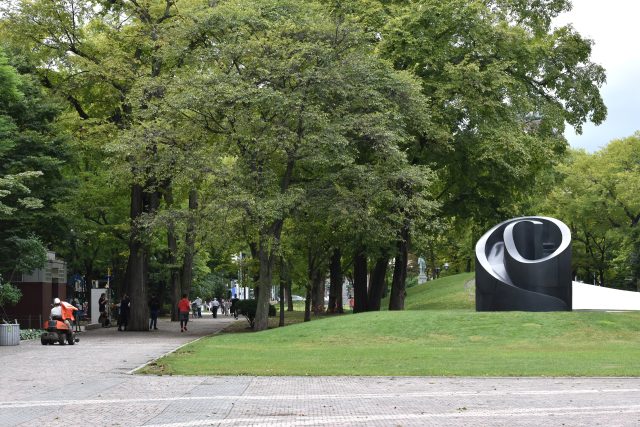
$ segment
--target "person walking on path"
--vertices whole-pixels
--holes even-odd
[[[118,326],[118,331],[126,331],[128,324],[128,320],[130,312],[130,300],[129,296],[125,293],[122,298],[120,305],[119,311]]]
[[[157,331],[157,320],[159,312],[160,306],[158,298],[154,295],[152,295],[149,304],[150,313],[150,317],[149,330],[153,329]]]
[[[217,298],[214,298],[210,303],[210,308],[213,318],[217,318],[217,312],[220,305],[220,303]]]
[[[199,297],[197,297],[194,302],[195,302],[196,306],[197,318],[202,318],[202,306],[203,302],[201,298]]]
[[[102,293],[100,297],[98,302],[99,306],[99,311],[100,315],[99,317],[99,321],[102,327],[106,327],[109,326],[109,317],[107,311],[107,302],[106,294]]]
[[[237,321],[238,317],[238,313],[237,311],[238,309],[237,304],[239,301],[239,300],[235,294],[231,300],[231,304],[230,309],[231,313]]]
[[[80,332],[81,330],[80,322],[83,316],[82,305],[79,300],[77,296],[72,300],[72,304],[78,309],[74,314],[75,320],[74,324],[75,328],[75,332]]]
[[[182,294],[182,298],[178,304],[178,310],[181,329],[181,333],[187,331],[187,324],[189,320],[189,317],[191,306],[190,302],[187,297],[187,294]]]

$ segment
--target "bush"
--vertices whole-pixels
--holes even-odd
[[[20,299],[22,295],[21,291],[17,288],[9,283],[3,283],[0,277],[0,307],[4,307],[5,305],[10,306],[17,304]]]
[[[22,330],[21,328],[20,333],[20,340],[25,340],[36,339],[40,337],[43,332],[43,330],[37,329],[30,329]]]
[[[255,324],[255,317],[257,309],[257,300],[253,299],[249,299],[245,300],[239,300],[236,304],[237,309],[239,314],[243,315],[247,320],[251,328],[253,329]],[[276,316],[276,307],[273,305],[269,305],[269,309],[268,316],[272,317]]]

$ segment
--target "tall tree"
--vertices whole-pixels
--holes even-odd
[[[9,3],[5,12],[4,29],[13,43],[29,50],[34,58],[45,64],[38,70],[41,81],[66,100],[86,126],[101,127],[127,148],[120,151],[128,164],[130,176],[130,230],[128,242],[129,250],[126,286],[131,295],[132,313],[130,324],[131,330],[146,330],[148,326],[146,286],[148,254],[141,220],[148,214],[153,214],[158,206],[157,183],[150,167],[157,153],[149,133],[137,128],[141,125],[140,116],[148,118],[147,105],[154,98],[162,97],[162,92],[148,90],[155,81],[157,89],[166,69],[175,64],[167,64],[159,55],[160,48],[166,44],[165,31],[176,20],[177,10],[174,0],[131,1],[67,0],[56,2],[46,0],[20,1]]]
[[[556,168],[559,178],[556,186],[546,199],[543,208],[564,221],[571,227],[574,244],[574,272],[583,280],[609,286],[637,288],[640,280],[637,274],[638,244],[638,231],[640,220],[640,201],[637,196],[640,186],[640,133],[629,137],[612,141],[605,147],[592,155],[582,151],[572,151],[565,162]]]
[[[30,72],[29,64],[22,64],[19,56],[11,55],[11,62],[0,47],[0,274],[4,274],[7,279],[12,280],[13,272],[28,272],[45,262],[45,246],[56,250],[56,244],[65,235],[63,228],[64,220],[55,209],[55,203],[66,197],[66,181],[62,171],[65,163],[70,157],[66,140],[54,122],[61,112],[56,99],[48,98],[43,88]],[[35,264],[23,261],[31,258],[38,260]]]
[[[424,93],[428,96],[434,124],[440,132],[434,132],[450,142],[445,149],[438,149],[438,140],[423,139],[413,152],[415,161],[435,161],[441,181],[439,199],[447,213],[494,221],[515,212],[515,204],[529,189],[537,186],[539,172],[551,167],[567,146],[562,135],[566,121],[580,131],[584,122],[590,120],[597,124],[603,121],[607,113],[598,90],[605,80],[604,69],[590,61],[591,43],[569,27],[551,28],[552,18],[571,7],[569,0],[548,2],[500,0],[421,0],[396,9],[387,26],[381,30],[380,53],[393,61],[397,68],[411,71],[422,80]]]
[[[360,144],[380,147],[380,155],[403,156],[396,151],[397,141],[407,137],[404,131],[406,114],[398,107],[403,102],[419,102],[419,87],[406,74],[393,72],[388,64],[375,58],[368,49],[369,43],[354,26],[332,20],[317,3],[261,0],[250,4],[234,1],[225,2],[213,9],[204,24],[209,43],[196,51],[190,66],[201,71],[178,75],[175,106],[206,129],[224,152],[233,157],[241,173],[237,178],[238,191],[233,202],[242,207],[254,224],[253,238],[256,245],[259,264],[259,293],[255,329],[259,330],[267,328],[268,302],[274,268],[284,221],[301,202],[304,194],[303,178],[308,174],[355,162],[352,142],[358,137]]]

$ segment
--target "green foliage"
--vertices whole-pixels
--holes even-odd
[[[469,262],[476,229],[529,208],[532,195],[542,193],[553,177],[550,170],[567,147],[562,134],[565,121],[579,129],[585,121],[601,122],[607,113],[598,91],[604,80],[604,69],[590,62],[591,44],[569,27],[552,29],[551,20],[570,6],[566,0],[477,0],[357,1],[229,0],[218,2],[150,0],[145,2],[17,0],[1,6],[0,34],[10,58],[0,57],[0,242],[34,233],[68,260],[70,269],[98,277],[111,267],[123,278],[127,256],[143,252],[149,255],[152,288],[165,296],[178,271],[190,278],[191,264],[181,264],[194,254],[193,292],[217,295],[235,271],[229,256],[240,251],[253,254],[244,267],[265,291],[272,285],[275,259],[283,254],[294,278],[304,287],[311,263],[321,273],[331,249],[339,246],[347,259],[356,249],[365,248],[371,258],[393,254],[403,230],[411,229],[415,252],[430,253],[429,264],[447,262],[460,272]],[[638,242],[617,233],[615,242],[631,240],[609,262],[640,258],[633,246]],[[257,315],[258,328],[266,327],[267,292],[261,292]],[[193,190],[200,195],[200,206],[192,209],[186,201]],[[0,243],[0,260],[11,260],[9,244]],[[184,237],[193,229],[199,230],[197,239]],[[61,114],[57,103],[63,99],[68,108]],[[617,190],[626,203],[632,194]]]
[[[20,332],[20,340],[26,340],[39,339],[42,334],[44,331],[40,329],[21,329]]]
[[[639,289],[640,281],[637,266],[639,239],[638,226],[640,222],[640,200],[637,196],[640,192],[640,133],[632,136],[611,142],[601,150],[592,154],[581,151],[573,151],[556,169],[558,183],[547,198],[542,208],[561,219],[571,228],[573,241],[573,262],[579,278],[587,282],[596,281],[602,285]]]
[[[251,329],[253,329],[255,325],[255,320],[257,308],[257,300],[253,299],[248,299],[244,300],[240,300],[236,302],[236,306],[239,314],[244,316],[247,320]],[[276,307],[270,304],[268,310],[268,316],[272,317],[276,316]]]
[[[41,268],[46,264],[47,256],[46,250],[42,242],[38,237],[32,235],[26,238],[11,237],[7,240],[14,246],[14,270],[20,273],[29,273],[36,269]]]
[[[17,288],[9,283],[3,281],[0,276],[0,307],[7,305],[13,305],[17,304],[22,296],[21,291]]]
[[[21,133],[20,124],[21,119],[20,115],[22,104],[26,104],[25,96],[21,89],[24,85],[17,70],[10,63],[0,47],[0,142],[0,159],[3,163],[0,167],[0,215],[7,216],[15,212],[17,205],[27,209],[42,208],[41,200],[28,196],[32,192],[24,182],[43,175],[41,171],[26,170],[16,167],[11,152],[17,148],[20,139],[28,136]],[[8,199],[14,206],[9,205],[4,201]],[[15,197],[21,194],[28,195],[25,197]]]
[[[589,61],[592,44],[569,27],[553,29],[549,25],[553,17],[570,6],[568,1],[541,2],[517,1],[420,0],[395,9],[383,30],[379,51],[399,69],[409,70],[421,78],[424,93],[428,98],[434,137],[422,141],[411,154],[420,162],[434,162],[441,182],[437,191],[446,214],[475,219],[482,225],[519,213],[519,205],[531,191],[542,184],[545,170],[549,169],[567,146],[562,135],[565,120],[579,130],[587,119],[599,124],[606,117],[606,109],[598,92],[605,79],[603,68]]]
[[[11,280],[14,272],[28,272],[43,265],[46,259],[45,242],[52,246],[52,242],[58,242],[61,231],[59,225],[62,221],[53,208],[54,201],[60,201],[64,191],[62,172],[62,162],[66,157],[63,138],[53,122],[59,112],[54,100],[47,97],[42,87],[33,76],[18,54],[7,56],[0,47],[0,264],[0,272]],[[20,71],[12,65],[12,61],[21,65]]]

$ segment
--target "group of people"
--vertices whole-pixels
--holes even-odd
[[[181,299],[178,304],[178,315],[181,327],[181,332],[187,331],[187,325],[189,320],[190,314],[195,318],[202,318],[202,306],[210,310],[213,318],[217,318],[218,309],[220,309],[222,315],[227,316],[232,315],[236,320],[238,317],[237,302],[240,300],[234,295],[232,299],[227,300],[220,298],[216,298],[204,303],[200,297],[192,301],[188,299],[186,294],[183,294]],[[131,306],[131,299],[125,292],[120,301],[115,307],[117,310],[117,321],[118,331],[126,331],[128,326]],[[149,330],[158,330],[157,321],[161,305],[157,296],[154,293],[149,300],[149,311],[150,315],[149,326]],[[106,327],[110,326],[110,315],[109,304],[106,293],[102,293],[99,299],[98,303],[100,315],[99,321],[102,327]]]
[[[210,311],[213,318],[217,318],[218,309],[222,315],[227,316],[231,315],[237,318],[237,314],[235,308],[238,298],[234,297],[226,300],[222,298],[214,298],[209,301],[202,302],[204,301],[199,297],[190,302],[191,318],[202,318],[202,314],[203,308]]]
[[[179,318],[182,332],[188,331],[187,327],[190,311],[194,318],[202,318],[202,300],[199,296],[193,301],[189,301],[186,294],[183,294],[178,306]],[[218,309],[221,309],[221,314],[227,316],[232,315],[236,320],[238,317],[237,303],[239,300],[235,295],[229,300],[218,298],[214,298],[203,305],[210,310],[213,318],[217,318]]]
[[[124,293],[119,303],[114,307],[117,311],[117,323],[118,331],[126,331],[128,326],[130,316],[131,304],[131,300],[127,293]],[[110,311],[109,302],[106,293],[102,293],[98,301],[99,317],[99,321],[102,327],[109,327],[111,324],[110,317]],[[160,309],[160,304],[159,300],[155,294],[152,295],[149,301],[149,310],[150,316],[149,325],[149,329],[157,330],[157,320]]]
[[[237,309],[236,309],[238,298],[234,296],[233,298],[227,300],[220,298],[215,298],[208,302],[207,305],[211,313],[213,318],[217,318],[218,309],[220,309],[221,315],[228,316],[230,315],[235,317],[237,320]]]
[[[126,331],[128,325],[130,314],[131,300],[127,293],[124,293],[119,303],[115,307],[117,314],[117,323],[118,331]],[[102,327],[107,327],[111,326],[111,312],[108,299],[106,293],[102,293],[98,301],[98,307],[100,315],[98,320]]]

